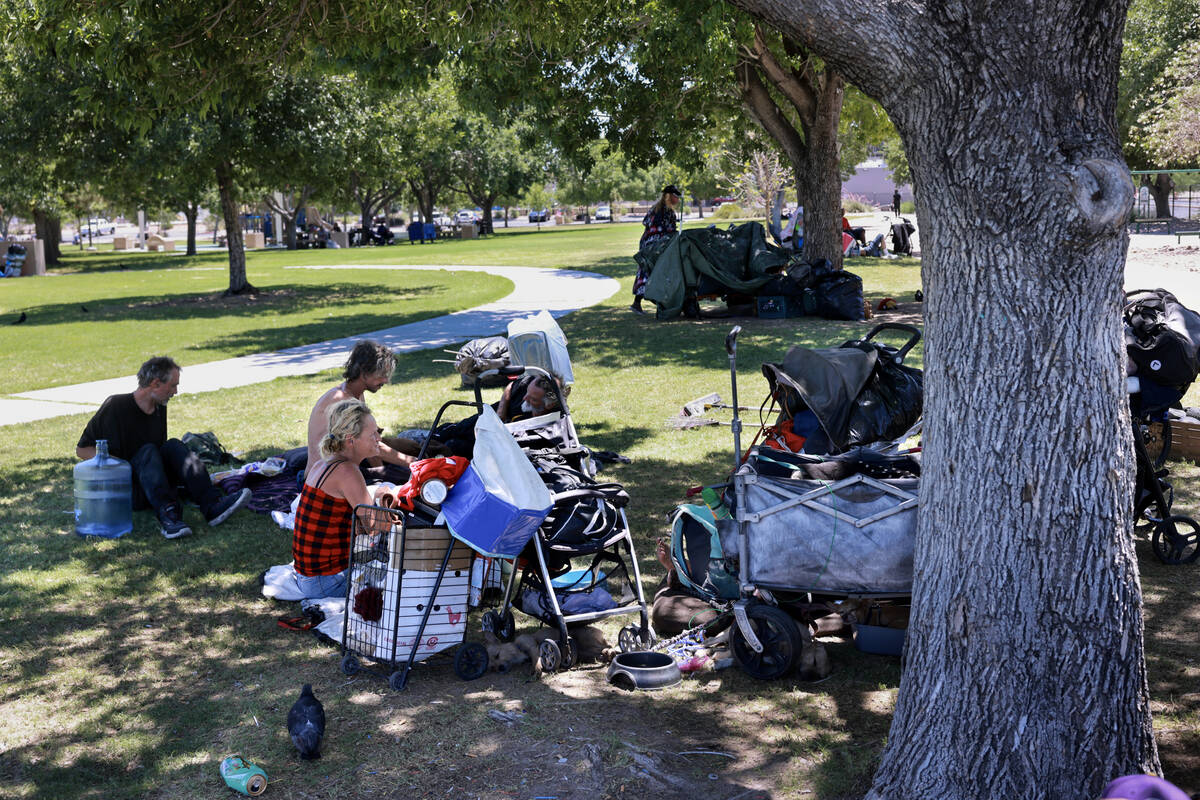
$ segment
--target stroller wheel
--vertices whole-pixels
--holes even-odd
[[[802,647],[801,637],[795,623],[787,613],[776,607],[756,603],[747,609],[747,615],[750,626],[762,645],[762,652],[755,652],[743,635],[738,625],[733,625],[730,644],[733,654],[744,671],[756,679],[771,680],[779,678],[790,672]]]
[[[482,629],[493,633],[502,642],[511,642],[515,635],[515,622],[512,612],[507,609],[502,613],[491,610],[484,613],[482,620]]]
[[[621,629],[618,636],[618,644],[620,649],[623,653],[650,650],[654,643],[654,637],[652,633],[637,625],[629,625]]]
[[[340,666],[343,673],[348,676],[352,676],[358,673],[361,669],[361,665],[357,657],[353,653],[348,653],[343,658]]]
[[[397,692],[404,691],[407,685],[407,673],[403,670],[398,670],[390,674],[388,681],[389,686],[392,690]]]
[[[544,639],[539,648],[539,655],[541,666],[543,672],[556,672],[563,664],[562,652],[557,642],[551,639]]]
[[[1151,542],[1154,553],[1164,564],[1174,565],[1195,562],[1200,555],[1200,524],[1188,517],[1175,515],[1167,517],[1155,526]]]
[[[461,679],[465,681],[475,680],[480,677],[487,671],[489,659],[486,647],[476,642],[471,642],[465,644],[458,649],[454,661],[454,672]]]

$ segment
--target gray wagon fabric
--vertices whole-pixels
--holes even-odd
[[[748,524],[749,578],[756,585],[770,589],[840,594],[911,593],[919,479],[880,480],[859,474],[837,482],[765,478],[744,465],[738,479],[744,482],[744,507],[737,509],[737,516]],[[741,558],[738,521],[730,519],[717,523],[725,556]]]

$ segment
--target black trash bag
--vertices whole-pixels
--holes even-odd
[[[809,265],[812,278],[815,280],[831,274],[837,271],[829,260],[823,258],[813,260]]]
[[[463,345],[457,352],[455,360],[455,368],[461,375],[461,385],[465,388],[474,386],[479,373],[507,366],[510,364],[508,342],[505,336],[491,336],[472,340]],[[486,387],[502,386],[508,381],[503,375],[497,374],[484,379],[480,385]]]
[[[898,254],[912,256],[911,236],[916,230],[909,220],[905,218],[901,218],[901,222],[895,223],[891,226],[892,252]]]
[[[778,296],[799,297],[807,286],[787,273],[782,273],[772,277],[767,283],[762,286],[758,293],[761,296]]]
[[[814,281],[814,271],[812,265],[801,262],[794,262],[787,267],[785,271],[789,278],[797,285],[803,288],[810,287]]]
[[[1129,359],[1136,365],[1136,373],[1141,379],[1184,391],[1200,373],[1200,315],[1183,306],[1172,293],[1162,289],[1129,291],[1123,312],[1126,348]]]
[[[864,319],[864,308],[862,280],[860,276],[846,271],[836,271],[817,278],[813,287],[816,297],[816,315],[828,319],[860,321]]]
[[[921,370],[902,365],[897,349],[869,340],[848,342],[840,347],[812,349],[797,347],[790,348],[782,363],[764,363],[761,369],[780,408],[781,418],[793,419],[808,411],[814,415],[824,436],[810,435],[803,451],[808,454],[826,454],[899,437],[920,418],[922,407],[923,376]]]
[[[847,426],[847,447],[895,439],[905,433],[921,416],[923,404],[923,374],[921,370],[898,363],[890,356],[895,352],[875,342],[869,342],[864,346],[878,349],[879,355],[875,369],[861,392],[855,399]]]

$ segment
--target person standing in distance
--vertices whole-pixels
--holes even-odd
[[[639,242],[638,270],[633,286],[634,300],[630,308],[635,313],[643,315],[642,302],[650,271],[650,261],[645,258],[648,248],[675,235],[678,229],[678,221],[676,210],[680,204],[682,193],[673,183],[663,187],[660,199],[644,217],[642,223],[645,229]]]

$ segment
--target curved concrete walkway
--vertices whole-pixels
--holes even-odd
[[[446,347],[474,338],[504,333],[510,320],[545,310],[557,317],[604,301],[618,291],[619,281],[591,272],[523,267],[444,265],[338,265],[290,267],[294,269],[429,270],[484,272],[506,278],[514,284],[514,290],[501,300],[444,316],[314,344],[200,364],[185,365],[179,392],[185,395],[266,382],[279,377],[311,374],[342,365],[355,340],[373,338],[399,353]],[[107,396],[136,389],[136,376],[128,376],[20,393],[0,399],[0,426],[71,414],[92,412]]]

